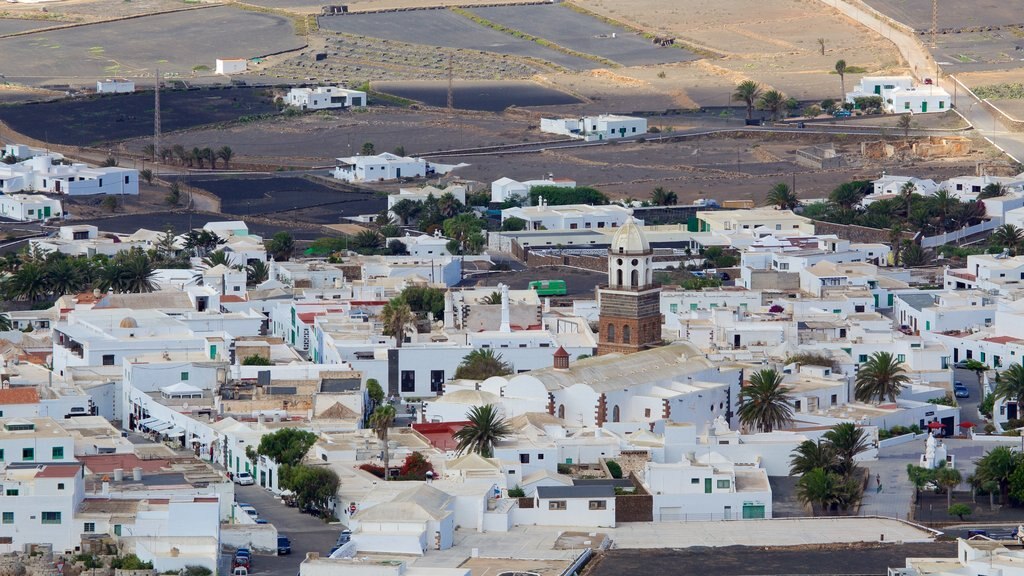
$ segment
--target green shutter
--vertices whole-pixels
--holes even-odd
[[[926,321],[926,331],[929,331],[930,329],[930,321]]]
[[[704,491],[707,495],[708,494],[712,493],[712,479],[710,478],[706,478],[705,481],[704,487]]]

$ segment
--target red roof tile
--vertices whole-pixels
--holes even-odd
[[[142,460],[133,454],[106,454],[102,455],[91,455],[77,457],[93,474],[109,474],[119,468],[129,472],[136,467],[141,467],[145,473],[159,472],[168,465],[169,461],[162,459]]]
[[[220,302],[244,302],[248,300],[240,296],[234,295],[224,295],[220,297]]]
[[[36,478],[71,478],[76,476],[81,468],[80,464],[50,464],[44,465],[42,469],[36,474]]]
[[[1019,339],[1011,336],[996,336],[992,337],[985,338],[982,340],[989,342],[1003,344],[1019,341]]]
[[[35,404],[39,403],[39,395],[37,390],[33,387],[23,387],[19,388],[12,388],[0,389],[0,405],[27,404]]]

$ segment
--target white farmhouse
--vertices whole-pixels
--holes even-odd
[[[598,141],[640,136],[647,133],[648,124],[645,118],[616,115],[599,115],[590,117],[552,119],[542,118],[540,128],[542,132],[564,135],[589,141]]]
[[[466,166],[465,164],[449,165],[432,163],[420,158],[404,157],[389,153],[383,153],[375,156],[357,156],[337,158],[337,164],[333,173],[334,177],[349,182],[367,182],[393,180],[403,178],[413,178],[447,174],[454,169]]]
[[[131,93],[135,91],[135,82],[130,80],[121,78],[116,78],[112,79],[108,78],[108,79],[97,81],[96,86],[97,93]]]
[[[55,153],[46,153],[15,164],[7,165],[0,165],[0,192],[7,194],[25,191],[34,191],[55,194],[82,195],[104,194],[137,195],[139,183],[138,170],[116,167],[102,167],[92,168],[80,163],[70,165],[62,163],[63,156]]]
[[[247,61],[244,59],[215,59],[215,73],[220,74],[227,75],[243,73],[247,70]]]
[[[11,195],[0,195],[0,218],[22,221],[44,220],[62,215],[62,206],[59,200],[51,199],[41,195],[15,194]]]
[[[8,465],[0,475],[4,491],[0,496],[3,517],[0,526],[0,553],[22,552],[27,544],[50,544],[55,553],[72,552],[80,545],[83,529],[75,520],[75,513],[83,499],[84,491],[83,465],[74,461],[65,463],[42,463],[28,462]],[[5,423],[10,426],[14,421]]]
[[[846,102],[853,104],[857,98],[873,96],[880,96],[883,100],[883,106],[888,113],[918,113],[943,112],[951,109],[951,98],[948,92],[938,86],[932,85],[919,85],[915,86],[912,78],[907,75],[897,77],[864,77],[852,92],[847,93],[845,98]]]
[[[367,96],[365,92],[356,90],[351,90],[339,87],[329,86],[321,86],[313,88],[293,88],[285,95],[285,104],[305,110],[335,109],[353,107],[361,107],[367,105]]]
[[[535,187],[545,186],[571,188],[576,187],[577,184],[575,180],[564,178],[554,178],[550,177],[546,179],[534,180],[529,180],[521,182],[505,177],[503,177],[491,183],[491,203],[501,203],[509,200],[515,196],[527,198],[531,189]]]
[[[644,487],[653,497],[654,521],[759,519],[772,517],[772,493],[766,471],[755,464],[742,465],[733,463],[709,447],[709,452],[692,458],[684,455],[680,462],[668,463],[647,462],[643,474]]]
[[[501,210],[502,222],[513,217],[526,220],[528,230],[574,230],[614,228],[621,226],[632,213],[632,209],[613,204],[597,206],[581,204],[552,206],[542,204],[538,206],[514,207]],[[643,221],[637,221],[641,226]]]

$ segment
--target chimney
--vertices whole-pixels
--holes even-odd
[[[511,332],[510,321],[509,298],[509,289],[507,284],[500,284],[499,287],[501,298],[501,323],[499,329],[500,332],[507,333]]]
[[[276,264],[274,259],[272,256],[268,258],[268,280],[276,280]]]
[[[569,368],[569,361],[570,355],[560,346],[555,352],[553,356],[553,368],[557,370],[564,370]]]
[[[450,290],[445,292],[444,299],[444,328],[454,328],[455,326],[454,305],[453,296]]]
[[[102,479],[102,487],[101,492],[103,496],[108,496],[110,492],[110,481],[109,477],[105,475]]]

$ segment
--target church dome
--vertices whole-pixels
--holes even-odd
[[[132,316],[127,316],[121,320],[120,324],[120,328],[137,328],[138,326],[137,322]]]
[[[644,253],[650,251],[650,247],[648,242],[643,233],[641,228],[633,217],[629,216],[623,224],[616,232],[612,238],[611,249],[612,253]]]

